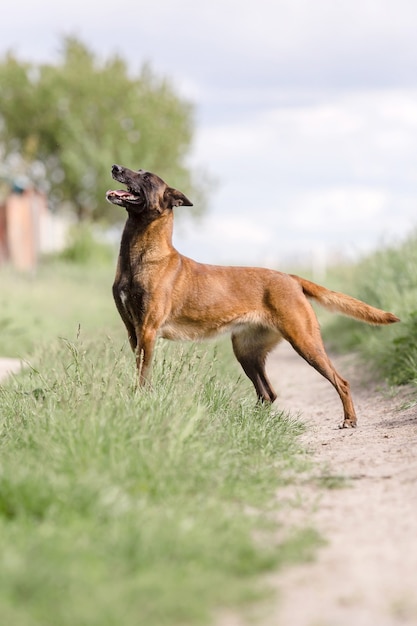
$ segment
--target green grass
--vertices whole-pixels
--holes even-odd
[[[0,515],[0,549],[3,558],[0,573],[0,605],[4,623],[35,624],[169,624],[204,623],[216,607],[239,604],[262,597],[262,587],[255,577],[282,564],[308,557],[318,537],[307,529],[279,544],[274,539],[273,503],[276,490],[304,464],[295,438],[302,426],[287,417],[253,405],[253,398],[243,399],[236,379],[220,371],[214,348],[208,352],[177,347],[167,350],[161,346],[156,361],[153,389],[138,393],[132,387],[132,358],[128,352],[105,338],[94,337],[93,341],[56,341],[33,359],[33,366],[1,388]]]
[[[412,233],[406,241],[399,245],[384,248],[365,258],[355,265],[340,268],[328,279],[335,289],[346,292],[377,307],[394,312],[402,321],[389,327],[372,327],[344,318],[332,318],[325,326],[325,337],[332,347],[343,351],[356,350],[366,358],[366,362],[374,368],[376,374],[385,378],[392,384],[417,383],[417,233]]]
[[[111,290],[114,272],[113,266],[104,264],[84,266],[56,261],[42,264],[35,275],[18,273],[8,268],[0,269],[0,356],[24,357],[31,353],[38,344],[48,342],[59,336],[75,338],[79,324],[85,332],[91,332],[97,329],[107,329],[113,333],[118,331],[122,337],[122,327],[112,299]]]
[[[4,272],[2,299],[7,303],[11,334],[2,334],[1,352],[27,357],[27,369],[0,386],[0,610],[3,623],[24,626],[91,626],[205,624],[223,607],[244,607],[269,593],[262,575],[270,570],[311,557],[320,540],[310,527],[278,529],[274,511],[279,505],[279,487],[297,479],[297,473],[306,468],[306,458],[296,439],[303,426],[288,416],[254,405],[255,394],[232,358],[230,341],[197,346],[158,343],[151,389],[138,391],[135,387],[134,361],[110,294],[113,267],[81,267],[53,263],[41,268],[35,280]]]

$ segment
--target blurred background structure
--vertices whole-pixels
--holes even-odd
[[[65,247],[69,222],[63,217],[51,213],[48,207],[47,196],[42,192],[31,186],[24,188],[14,186],[0,206],[0,265],[9,263],[19,270],[28,271],[35,270],[42,254],[57,252]]]

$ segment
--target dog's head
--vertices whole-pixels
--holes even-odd
[[[155,219],[160,215],[178,206],[192,206],[192,204],[183,193],[169,186],[157,175],[143,170],[134,171],[119,165],[112,165],[112,175],[115,180],[126,185],[127,190],[111,190],[106,193],[106,199],[110,202],[117,205],[125,207],[128,212],[140,215],[149,219]]]

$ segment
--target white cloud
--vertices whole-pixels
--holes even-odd
[[[280,249],[290,254],[309,245],[345,249],[355,247],[358,252],[391,237],[403,236],[417,221],[417,90],[394,89],[373,91],[316,92],[310,96],[304,91],[298,102],[298,93],[287,93],[286,100],[291,103],[243,114],[228,124],[209,124],[199,132],[195,157],[209,164],[222,185],[212,199],[212,210],[220,225],[231,213],[238,224],[242,217],[251,221],[253,233],[262,224],[266,231],[262,246],[253,238],[251,247],[248,238],[235,227],[241,238],[240,250],[234,243],[234,250],[239,258],[257,257],[279,243]],[[204,234],[210,237],[210,224]]]
[[[243,5],[240,0],[213,0],[204,3],[185,0],[154,0],[145,4],[132,0],[120,0],[116,3],[102,3],[98,11],[95,3],[87,3],[80,0],[40,0],[35,4],[30,0],[14,0],[3,13],[0,28],[1,48],[16,47],[23,53],[45,58],[57,52],[58,38],[63,32],[77,34],[100,52],[120,51],[130,60],[133,68],[137,68],[144,59],[150,59],[158,69],[190,84],[230,87],[251,86],[254,90],[271,85],[304,86],[357,86],[415,84],[417,67],[415,25],[417,18],[417,6],[414,0],[343,0],[336,2],[332,0],[261,0]]]
[[[318,232],[324,233],[336,230],[341,231],[347,228],[355,230],[362,230],[364,224],[377,224],[378,217],[382,215],[387,205],[387,194],[383,190],[363,187],[332,187],[319,190],[315,190],[296,195],[294,199],[294,203],[288,221],[288,227],[296,229],[300,232],[306,231],[312,234]]]

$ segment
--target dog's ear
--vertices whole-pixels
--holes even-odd
[[[192,202],[181,192],[173,188],[168,187],[164,194],[164,198],[170,208],[181,206],[193,206]]]

